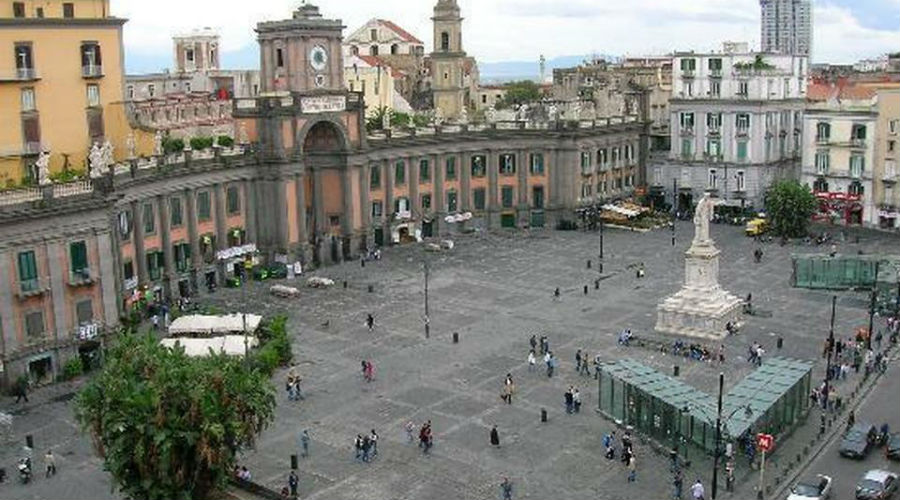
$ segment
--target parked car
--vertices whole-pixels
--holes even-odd
[[[888,440],[886,448],[886,454],[887,458],[895,460],[900,460],[900,433],[892,434]]]
[[[897,474],[882,470],[870,470],[857,482],[855,496],[857,500],[884,500],[892,497],[897,488],[898,478]]]
[[[846,431],[842,439],[839,452],[844,457],[859,459],[865,458],[873,445],[877,436],[878,432],[875,426],[864,422],[856,422],[851,428]]]
[[[830,497],[832,486],[832,478],[825,475],[817,475],[805,478],[797,483],[791,490],[787,500],[824,500]]]

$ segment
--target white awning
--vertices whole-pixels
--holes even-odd
[[[221,316],[193,315],[183,316],[178,318],[173,321],[168,330],[169,334],[172,335],[191,333],[197,334],[202,333],[215,333],[220,334],[225,333],[244,332],[244,319],[241,313],[234,314]],[[260,315],[246,314],[246,332],[254,332],[258,327],[262,318]]]
[[[627,209],[625,208],[610,204],[606,204],[601,208],[604,210],[615,212],[625,216],[629,218],[635,217],[641,213],[639,211]]]
[[[208,356],[211,348],[213,352],[236,356],[243,356],[246,348],[253,348],[257,346],[258,342],[257,338],[249,335],[246,338],[247,344],[245,348],[245,337],[242,335],[228,335],[226,336],[207,338],[168,338],[161,341],[161,345],[166,347],[173,348],[177,345],[181,345],[188,356],[197,357]]]

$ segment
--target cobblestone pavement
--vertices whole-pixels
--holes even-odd
[[[628,326],[638,335],[652,332],[657,302],[678,290],[683,280],[683,256],[692,234],[692,223],[677,225],[677,246],[672,248],[668,230],[645,233],[606,230],[604,274],[598,273],[599,236],[595,233],[545,231],[531,234],[461,236],[453,251],[427,254],[417,245],[389,249],[382,260],[362,267],[356,261],[314,273],[337,280],[330,289],[302,289],[299,299],[275,299],[265,292],[270,283],[252,283],[245,292],[221,289],[211,300],[223,309],[289,315],[296,361],[304,378],[305,401],[292,403],[280,389],[276,421],[263,433],[256,448],[241,457],[258,482],[279,490],[286,482],[292,452],[297,454],[299,430],[311,430],[310,458],[300,459],[300,494],[307,499],[463,499],[498,498],[500,478],[507,474],[514,483],[514,498],[669,499],[671,491],[666,461],[641,440],[637,444],[637,482],[627,484],[625,467],[601,458],[600,438],[613,424],[595,413],[597,390],[594,380],[574,373],[574,353],[580,347],[610,360],[629,356],[667,373],[679,362],[683,379],[703,391],[714,392],[719,370],[726,372],[726,390],[752,370],[743,358],[751,341],[762,341],[768,353],[814,360],[821,375],[821,347],[828,328],[830,293],[790,289],[790,253],[824,250],[820,247],[765,245],[763,263],[753,264],[753,244],[737,226],[712,226],[712,234],[722,251],[720,283],[739,297],[752,292],[755,305],[772,316],[750,318],[739,336],[726,339],[727,359],[725,367],[672,358],[649,350],[616,347],[616,332]],[[50,443],[64,456],[58,477],[26,486],[0,485],[3,498],[49,498],[110,497],[108,482],[86,439],[71,424],[71,410],[64,401],[39,403],[38,393],[15,421],[15,439],[36,428],[39,449]],[[552,379],[526,368],[529,335],[547,335],[562,365]],[[838,302],[836,333],[845,336],[867,322],[866,296],[844,292]],[[860,244],[839,243],[841,253],[897,251],[900,238],[863,232]],[[411,419],[417,425],[432,420],[436,446],[428,457],[407,440],[402,426]],[[374,428],[379,432],[379,456],[369,465],[353,461],[353,437]],[[580,386],[584,405],[581,414],[565,415],[562,394],[572,384]],[[429,260],[430,339],[424,336],[423,258]],[[499,398],[505,374],[511,373],[518,388],[511,406]],[[701,459],[687,474],[686,483],[700,477],[708,486],[711,472]],[[362,358],[376,364],[376,381],[366,384],[359,371]],[[0,458],[8,471],[14,464],[15,446],[5,446]],[[495,450],[488,444],[490,426],[497,425],[503,446]],[[752,496],[753,481],[742,481],[734,497]],[[643,262],[647,277],[638,280],[629,266]],[[371,334],[363,323],[367,312],[375,314],[376,328]],[[539,421],[542,407],[549,411],[549,422]],[[556,286],[563,292],[558,302],[551,297]],[[784,349],[775,348],[777,337],[784,337]],[[274,382],[283,390],[283,371]],[[452,333],[459,332],[460,343],[451,343]],[[592,285],[601,276],[599,291]],[[15,406],[6,398],[3,408]]]

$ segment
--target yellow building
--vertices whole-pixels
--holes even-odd
[[[115,158],[127,156],[125,142],[130,130],[123,106],[124,71],[123,26],[127,20],[110,16],[110,0],[36,0],[14,1],[3,0],[0,4],[0,136],[0,189],[34,181],[33,163],[41,149],[50,151],[50,175],[63,169],[84,170],[91,143],[109,140],[115,148]]]
[[[368,117],[379,108],[387,108],[397,112],[409,113],[413,110],[408,103],[395,88],[395,76],[399,78],[403,76],[400,72],[375,56],[351,56],[344,58],[344,73],[345,87],[351,91],[362,92],[365,104],[365,112]]]

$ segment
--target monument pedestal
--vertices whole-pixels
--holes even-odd
[[[727,336],[726,325],[729,321],[737,325],[740,318],[743,304],[741,300],[723,289],[718,285],[719,251],[708,237],[700,240],[695,239],[690,249],[686,252],[685,273],[685,285],[678,293],[665,299],[658,307],[658,317],[655,329],[661,332],[687,336],[718,340]]]

